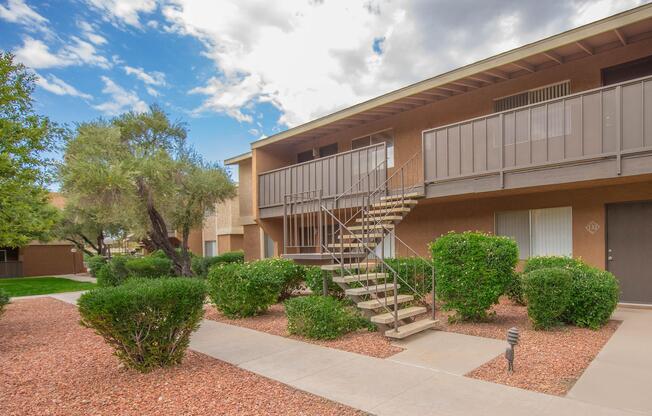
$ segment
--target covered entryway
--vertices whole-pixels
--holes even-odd
[[[621,302],[652,304],[652,201],[642,201],[607,205],[607,269],[617,277],[621,286]]]

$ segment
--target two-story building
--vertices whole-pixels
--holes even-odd
[[[430,78],[252,143],[251,152],[226,161],[239,166],[241,223],[247,260],[277,254],[304,261],[327,262],[344,241],[353,241],[347,251],[371,241],[387,255],[428,255],[428,243],[447,231],[480,230],[515,237],[522,258],[543,255],[570,255],[613,272],[621,282],[622,302],[652,304],[652,5],[645,5]],[[392,205],[382,221],[367,210],[372,222],[383,223],[377,233],[361,238],[346,236],[367,220],[360,220],[360,208],[374,204]]]

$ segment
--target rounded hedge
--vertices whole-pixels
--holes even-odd
[[[511,239],[478,232],[470,232],[458,233],[451,232],[439,238],[430,245],[436,271],[437,287],[437,295],[442,300],[444,309],[456,311],[457,315],[454,319],[471,320],[481,320],[487,317],[487,311],[492,305],[497,304],[500,296],[505,293],[518,260],[518,249],[515,241]]]
[[[523,273],[514,272],[511,277],[505,291],[505,295],[514,303],[520,305],[526,305],[525,295],[523,289]]]
[[[93,277],[97,277],[98,271],[107,263],[107,259],[105,257],[98,255],[90,256],[86,258],[85,262],[88,269],[89,274]]]
[[[547,257],[535,257],[528,260],[525,266],[525,271],[531,271],[549,267],[558,267],[567,270],[571,275],[570,302],[562,317],[565,322],[582,327],[588,327],[592,329],[598,329],[606,323],[617,306],[620,290],[618,281],[613,274],[590,266],[578,259],[558,256],[551,256]]]
[[[323,294],[323,279],[326,278],[328,285],[328,295],[340,299],[344,298],[344,293],[343,289],[333,282],[333,273],[324,271],[318,266],[306,266],[304,269],[304,281],[306,285],[315,295],[319,295]]]
[[[2,289],[0,289],[0,317],[4,313],[4,309],[6,305],[10,303],[10,298],[8,294]]]
[[[527,305],[528,315],[533,323],[534,329],[547,329],[559,323],[571,300],[571,295],[572,275],[568,270],[558,267],[538,269],[530,272],[525,275],[524,282],[525,295],[527,300]]]
[[[432,262],[419,257],[397,257],[383,259],[388,266],[398,273],[397,283],[401,286],[398,291],[400,293],[414,295],[418,294],[423,299],[427,294],[432,292],[432,287],[433,273]],[[383,268],[380,266],[378,272]],[[391,277],[391,273],[388,275]]]
[[[300,287],[304,277],[304,268],[293,261],[288,259],[276,258],[265,259],[246,263],[244,269],[248,277],[258,279],[266,278],[274,280],[278,286],[279,290],[277,301],[282,301],[290,297],[293,292]]]
[[[133,279],[119,286],[95,289],[82,295],[78,301],[82,325],[93,329],[110,345],[115,349],[115,355],[127,366],[145,373],[157,367],[164,367],[180,363],[188,346],[191,333],[197,329],[203,316],[203,304],[206,293],[204,282],[200,280],[183,278],[170,278],[166,279]]]
[[[372,325],[358,313],[354,308],[347,306],[345,302],[329,296],[321,296],[314,295],[303,297],[298,297],[290,299],[285,302],[285,309],[288,320],[288,333],[315,339],[335,339],[349,332]]]
[[[281,292],[282,286],[279,279],[269,273],[265,273],[260,267],[251,266],[255,263],[240,264],[236,263],[228,263],[215,265],[209,272],[207,281],[209,296],[214,306],[228,317],[233,318],[253,316],[265,312],[272,304],[276,303]]]
[[[233,252],[226,252],[218,256],[206,257],[193,257],[191,267],[194,274],[203,278],[207,277],[210,268],[215,265],[225,263],[244,263],[244,251],[235,251]]]
[[[128,256],[113,256],[112,258],[106,261],[106,263],[97,270],[97,281],[99,286],[104,287],[118,286],[124,283],[129,278],[129,272],[126,267],[126,263],[132,258]]]

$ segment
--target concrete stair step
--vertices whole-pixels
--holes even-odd
[[[359,270],[363,270],[372,269],[377,267],[377,263],[373,261],[368,262],[356,263],[346,263],[342,265],[338,264],[333,264],[321,265],[321,269],[325,271],[337,271],[342,268],[352,270],[350,269]]]
[[[365,245],[369,247],[370,248],[374,248],[377,244],[374,242],[360,243],[362,242],[344,242],[340,243],[330,243],[328,244],[328,248],[361,248],[365,247]]]
[[[390,296],[385,298],[374,299],[357,303],[357,307],[361,309],[372,310],[381,308],[386,305],[387,306],[394,306],[394,296]],[[408,302],[414,300],[414,296],[410,295],[399,294],[397,297],[397,304]]]
[[[388,224],[372,224],[360,225],[350,226],[347,228],[351,231],[361,232],[364,231],[368,232],[372,230],[385,230],[383,229],[391,230],[393,229],[395,225],[391,223],[386,223]]]
[[[385,331],[385,336],[395,339],[403,339],[409,336],[429,329],[433,327],[437,324],[438,320],[427,319],[423,319],[404,325],[400,326],[397,330],[392,329]]]
[[[398,310],[398,319],[400,320],[420,315],[427,312],[427,308],[420,306],[413,306]],[[371,322],[379,324],[388,324],[393,323],[394,319],[394,314],[390,312],[385,313],[373,316],[370,318]]]
[[[355,234],[348,234],[340,236],[340,239],[346,240],[357,239],[363,239],[367,240],[374,239],[378,239],[382,238],[386,235],[382,233],[369,233],[365,231],[367,230],[355,230]],[[364,234],[362,233],[365,232]]]
[[[371,225],[376,223],[389,222],[398,221],[402,220],[403,216],[391,215],[383,215],[379,216],[373,216],[365,218],[357,218],[356,221],[357,223],[361,223],[364,221],[368,222]]]
[[[346,284],[356,282],[361,282],[369,280],[373,280],[374,281],[386,279],[389,275],[386,273],[364,273],[366,274],[361,274],[341,276],[333,276],[333,282],[338,283]]]
[[[389,283],[377,284],[379,285],[368,286],[357,288],[346,289],[345,294],[349,296],[359,296],[371,294],[394,292],[394,285]],[[397,290],[401,286],[397,284]]]
[[[402,202],[399,197],[399,199],[373,203],[371,207],[378,208],[382,208],[398,206],[417,205],[418,201],[414,199],[404,199]]]
[[[402,198],[407,199],[419,199],[424,197],[424,195],[417,192],[412,192],[410,193],[406,193],[402,195],[400,194],[383,196],[381,197],[381,201],[393,201],[398,200]]]
[[[407,213],[411,211],[411,207],[402,207],[398,206],[400,207],[387,208],[383,208],[375,210],[372,210],[368,211],[368,215],[375,216],[387,214],[392,213]]]

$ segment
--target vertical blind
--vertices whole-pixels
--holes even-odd
[[[215,240],[211,240],[209,241],[205,241],[204,244],[204,256],[207,257],[211,257],[216,255],[216,242]]]
[[[519,259],[527,259],[528,257],[556,255],[565,256],[572,256],[572,207],[560,207],[556,208],[498,212],[495,216],[496,234],[514,238],[519,246]]]

